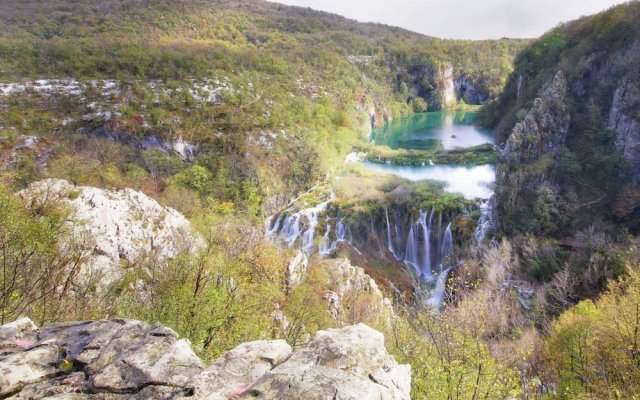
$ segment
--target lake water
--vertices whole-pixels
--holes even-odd
[[[476,115],[474,112],[430,112],[403,118],[399,118],[381,128],[372,131],[372,139],[376,145],[386,145],[394,149],[440,149],[449,150],[457,148],[464,148],[489,143],[494,143],[494,135],[492,131],[471,125]],[[456,165],[439,165],[411,166],[363,162],[367,168],[378,172],[389,173],[412,181],[435,180],[444,182],[446,191],[454,193],[461,193],[468,199],[482,198],[486,199],[492,196],[495,179],[495,166],[491,165],[470,166]]]
[[[493,193],[493,184],[495,181],[495,166],[491,165],[469,166],[444,165],[422,166],[404,166],[389,164],[380,164],[364,161],[364,165],[369,169],[383,173],[390,173],[395,175],[413,181],[432,180],[442,181],[446,183],[445,190],[452,193],[459,193],[463,194],[465,198],[470,199],[480,198],[485,199],[490,197]]]
[[[377,145],[386,145],[393,149],[419,149],[423,150],[438,149],[450,150],[458,148],[464,148],[489,143],[494,144],[495,138],[492,131],[472,125],[477,113],[471,112],[457,111],[459,112],[433,112],[417,114],[407,117],[396,119],[383,127],[374,129],[371,134],[372,141]]]

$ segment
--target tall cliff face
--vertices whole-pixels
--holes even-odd
[[[490,99],[490,94],[486,88],[479,82],[477,82],[472,78],[465,75],[459,75],[454,78],[453,82],[457,99],[458,101],[462,100],[467,104],[479,105],[484,104]]]
[[[626,160],[631,164],[633,173],[634,184],[638,184],[640,180],[640,81],[632,76],[628,75],[621,78],[619,83],[614,93],[613,103],[609,115],[608,130],[614,135],[617,148],[622,151]]]
[[[470,67],[457,65],[448,61],[441,61],[436,63],[428,62],[408,65],[393,64],[392,69],[396,73],[398,81],[406,81],[417,95],[426,99],[431,111],[453,109],[462,101],[467,104],[480,105],[484,104],[495,97],[490,82],[493,80],[483,76],[474,76]]]
[[[436,91],[435,96],[440,108],[444,110],[455,108],[457,101],[457,95],[454,80],[454,70],[452,65],[448,63],[443,63],[442,65],[438,66],[435,72]]]
[[[497,173],[496,206],[503,228],[507,230],[525,223],[531,209],[540,196],[547,196],[551,193],[554,197],[559,195],[558,179],[555,169],[559,156],[564,148],[571,116],[565,103],[567,86],[566,77],[559,71],[550,83],[546,84],[535,99],[533,105],[520,122],[516,124],[506,142]]]
[[[622,224],[636,232],[640,226],[640,186],[640,114],[640,75],[637,66],[640,62],[640,2],[630,2],[596,15],[565,24],[551,31],[522,51],[516,60],[515,69],[499,99],[483,108],[482,116],[486,124],[496,128],[498,141],[506,148],[498,179],[498,209],[503,228],[508,232],[535,232],[558,236],[569,235],[587,225],[600,222]],[[566,81],[561,101],[549,96],[549,88],[559,88],[557,72],[562,71]],[[535,187],[545,187],[541,192]]]

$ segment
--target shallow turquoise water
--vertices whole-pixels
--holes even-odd
[[[471,125],[476,115],[474,112],[430,112],[397,119],[383,127],[372,131],[371,139],[377,145],[386,145],[394,149],[441,149],[448,150],[468,147],[495,142],[493,131]],[[389,173],[412,181],[431,180],[441,181],[445,183],[445,190],[452,193],[461,193],[468,199],[481,198],[485,199],[491,197],[495,180],[495,166],[491,165],[468,166],[460,165],[437,165],[411,166],[363,162],[367,168],[378,172]]]
[[[374,129],[371,134],[372,141],[377,145],[386,145],[393,149],[419,149],[423,150],[438,149],[450,150],[457,148],[464,148],[489,143],[494,143],[495,139],[492,131],[472,125],[477,113],[473,112],[456,111],[454,112],[429,112],[396,119],[383,127]]]

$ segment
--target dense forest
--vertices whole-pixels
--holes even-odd
[[[332,14],[256,0],[6,1],[0,1],[0,259],[0,325],[27,315],[37,323],[123,317],[163,323],[190,340],[198,355],[210,362],[244,341],[281,338],[298,348],[317,330],[363,322],[384,333],[388,351],[412,368],[412,399],[636,399],[640,390],[640,280],[637,238],[640,195],[637,164],[640,42],[640,3],[633,2],[553,28],[538,40],[461,41],[432,38],[385,25],[360,23]],[[413,277],[392,261],[374,261],[346,246],[333,250],[371,274],[393,306],[382,306],[374,291],[347,289],[340,312],[327,312],[327,291],[340,293],[342,275],[321,255],[310,256],[307,276],[294,287],[287,276],[297,252],[264,237],[265,218],[288,212],[291,204],[313,205],[317,199],[334,201],[329,210],[363,230],[384,220],[392,206],[414,217],[422,208],[452,218],[456,263],[447,281],[444,304],[425,308]],[[119,275],[105,284],[101,271],[83,268],[96,246],[68,205],[83,194],[84,186],[113,190],[132,188],[185,215],[196,234],[184,240],[184,251],[166,261],[150,255],[121,263]],[[476,202],[445,192],[437,182],[416,183],[374,174],[343,162],[353,149],[402,164],[459,163],[474,165],[498,162],[494,237],[475,244],[472,233],[480,215]],[[484,145],[465,151],[420,151],[374,148],[366,139],[372,127],[418,112],[465,108],[479,105],[482,124],[495,129],[499,147]],[[48,178],[64,179],[77,187],[61,196],[34,202],[31,184]],[[367,233],[360,240],[380,247]]]

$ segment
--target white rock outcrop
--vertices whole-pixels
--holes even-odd
[[[410,365],[398,365],[384,348],[384,335],[363,324],[343,328],[317,332],[308,344],[294,353],[283,363],[272,369],[245,391],[240,398],[272,399],[300,399],[315,400],[334,399],[349,400],[372,399],[393,399],[402,400],[410,398]],[[208,397],[209,400],[222,399],[217,397]]]
[[[327,275],[325,298],[329,304],[329,312],[333,319],[344,322],[350,320],[349,314],[354,314],[356,321],[351,322],[368,321],[373,321],[379,318],[388,319],[393,313],[393,304],[382,292],[374,280],[361,267],[353,266],[348,259],[334,259],[324,261],[321,266]],[[362,308],[357,308],[359,297],[366,297],[361,304]]]
[[[119,277],[121,263],[134,263],[147,257],[152,257],[159,262],[163,262],[181,252],[198,246],[199,240],[193,235],[189,221],[174,209],[161,206],[158,202],[142,193],[132,189],[110,190],[74,185],[64,180],[56,179],[47,179],[33,184],[18,193],[31,207],[37,207],[52,201],[59,202],[70,207],[75,233],[84,233],[93,243],[94,247],[86,263],[87,269],[99,272],[103,283],[108,283]]]
[[[149,326],[139,321],[127,320],[73,322],[47,325],[38,330],[30,320],[25,319],[16,324],[0,326],[0,388],[0,398],[19,399],[61,398],[68,399],[106,399],[167,398],[176,388],[180,388],[194,375],[204,370],[204,364],[192,351],[187,341],[179,338],[175,332],[159,324]]]
[[[305,253],[299,250],[295,255],[289,262],[287,268],[286,275],[286,279],[287,291],[290,292],[292,288],[302,282],[305,278],[307,274],[309,263],[308,259]]]

